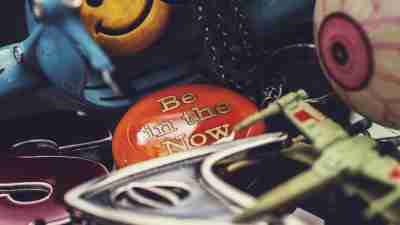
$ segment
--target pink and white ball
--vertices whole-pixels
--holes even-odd
[[[326,75],[337,93],[351,108],[383,125],[395,128],[400,128],[400,0],[317,0],[314,21],[314,34],[320,60]]]

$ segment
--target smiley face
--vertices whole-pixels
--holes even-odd
[[[159,0],[86,0],[82,4],[80,13],[83,21],[93,38],[112,55],[128,55],[140,52],[155,43],[161,37],[167,26],[171,16],[172,6]]]

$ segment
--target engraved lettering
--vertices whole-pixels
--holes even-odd
[[[178,101],[176,96],[169,96],[162,98],[157,101],[161,104],[161,111],[163,112],[167,112],[173,110],[177,108],[182,104]]]
[[[166,140],[161,143],[162,147],[167,150],[166,155],[170,154],[187,150],[190,148],[187,144],[184,137],[180,136],[182,137],[176,137],[176,139],[170,139]]]
[[[191,136],[190,140],[190,144],[195,147],[197,147],[202,146],[206,144],[208,139],[206,135],[201,133],[197,133],[199,134],[196,134],[192,136]]]
[[[201,133],[196,133],[189,137],[184,136],[184,135],[177,137],[173,139],[166,139],[160,142],[163,148],[167,150],[161,153],[159,155],[166,155],[178,152],[185,151],[189,150],[194,147],[198,147],[206,145],[210,140],[217,141],[225,137],[229,137],[229,130],[230,124],[225,124],[223,125],[208,129]]]
[[[207,107],[203,108],[204,109],[200,109],[196,107],[192,109],[193,111],[199,119],[200,121],[207,120],[216,116],[217,116],[214,111]]]
[[[183,103],[186,104],[194,103],[196,101],[196,97],[191,93],[186,93],[188,94],[183,95],[182,100]]]
[[[230,125],[228,124],[224,124],[224,125],[209,129],[204,132],[209,135],[215,139],[215,140],[219,140],[225,137],[228,137],[229,135],[229,129]]]
[[[231,109],[229,105],[225,103],[219,103],[221,104],[217,104],[215,108],[216,112],[219,114],[226,114],[232,111],[231,110]]]
[[[196,116],[193,112],[185,112],[183,113],[181,118],[190,126],[192,126],[198,123],[199,122],[199,118],[197,117]]]
[[[144,132],[146,136],[146,138],[159,138],[163,136],[167,135],[174,132],[178,130],[174,125],[173,121],[164,121],[160,123],[153,125],[145,125],[142,130],[143,134]]]
[[[173,138],[169,137],[161,140],[161,147],[163,150],[159,151],[160,156],[167,155],[178,152],[190,150],[192,148],[202,146],[212,141],[216,141],[229,136],[230,124],[225,124],[208,129],[202,132],[195,133],[188,136],[183,135]],[[222,102],[213,106],[197,107],[196,106],[185,112],[182,112],[180,119],[189,126],[195,126],[200,122],[208,120],[218,116],[230,113],[232,110],[231,106],[226,103]],[[185,104],[194,104],[198,99],[193,93],[186,93],[181,96],[169,96],[159,99],[158,101],[161,105],[161,112],[167,112],[178,108]],[[143,128],[143,132],[149,137],[154,138],[160,138],[173,132],[177,132],[178,130],[174,125],[174,121],[168,121],[153,125],[148,125]]]

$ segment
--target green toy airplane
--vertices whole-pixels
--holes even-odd
[[[285,183],[262,195],[254,206],[236,217],[235,222],[248,222],[302,197],[307,194],[333,182],[340,183],[346,192],[350,194],[357,194],[368,203],[368,209],[364,212],[367,220],[381,214],[390,224],[400,224],[400,167],[400,163],[392,157],[379,155],[375,141],[367,136],[351,136],[339,125],[331,119],[322,114],[307,102],[307,95],[305,91],[302,90],[290,93],[271,104],[265,109],[248,118],[234,127],[235,132],[257,121],[266,117],[283,112],[290,121],[301,131],[303,135],[311,141],[312,145],[302,144],[295,144],[289,149],[285,149],[282,153],[290,158],[304,162],[312,165],[311,169],[298,175]],[[385,188],[377,188],[378,185]]]

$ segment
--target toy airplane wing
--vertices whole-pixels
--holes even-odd
[[[370,188],[366,188],[365,186],[361,186],[361,184],[357,184],[353,182],[347,181],[349,182],[346,182],[342,185],[346,193],[350,195],[356,195],[369,205],[374,203],[375,200],[379,198],[380,194],[380,191],[385,191],[383,190],[378,190],[377,191],[376,186],[374,186]],[[396,207],[389,207],[380,213],[383,217],[389,221],[400,221],[400,210],[395,208]],[[399,224],[395,222],[394,222],[393,224]]]
[[[388,156],[381,157],[377,151],[371,151],[366,153],[365,151],[367,163],[364,164],[363,167],[358,169],[357,173],[347,179],[343,186],[347,192],[358,194],[362,199],[368,203],[368,208],[365,212],[366,218],[372,218],[377,215],[381,215],[389,221],[399,224],[400,220],[400,210],[399,206],[400,200],[400,165],[397,160]]]
[[[309,170],[293,178],[287,182],[277,187],[265,194],[261,196],[254,206],[246,210],[235,218],[235,222],[250,222],[260,218],[268,213],[272,212],[304,196],[305,193],[311,192],[335,180],[338,174],[327,174],[323,175],[319,174],[316,170]]]
[[[349,137],[345,130],[332,120],[324,115],[309,104],[306,100],[308,97],[304,90],[290,93],[271,104],[265,109],[251,116],[235,126],[234,130],[237,131],[254,123],[261,119],[280,113],[284,113],[287,118],[308,138],[311,140],[316,149],[322,149],[336,140],[347,137]]]
[[[400,220],[399,212],[394,208],[399,208],[400,198],[400,165],[397,160],[389,156],[383,156],[378,153],[375,141],[365,136],[358,136],[350,137],[347,132],[331,119],[327,118],[305,101],[307,96],[303,90],[287,95],[281,98],[262,111],[237,126],[243,127],[269,115],[281,112],[308,138],[312,141],[311,149],[321,150],[319,155],[314,155],[306,148],[296,145],[292,148],[283,152],[287,157],[313,165],[312,169],[292,179],[262,196],[256,205],[237,217],[236,221],[241,222],[253,220],[263,213],[272,211],[326,184],[340,176],[344,189],[351,194],[357,194],[368,203],[368,208],[364,215],[368,218],[372,218],[377,215],[382,215],[392,223],[399,224]]]
[[[312,166],[318,159],[320,155],[311,145],[303,143],[299,143],[283,150],[281,152],[283,156],[289,159],[308,165]]]
[[[312,142],[312,145],[295,145],[291,148],[283,151],[283,154],[290,158],[312,165],[318,161],[321,151],[331,144],[338,140],[349,137],[345,130],[343,129],[332,120],[325,116],[306,102],[307,94],[301,90],[297,92],[290,93],[281,98],[262,111],[242,122],[235,127],[238,130],[261,119],[280,112],[284,113],[287,118]],[[247,210],[236,218],[236,222],[244,222],[251,221],[266,213],[271,212],[298,199],[306,194],[316,190],[329,183],[335,181],[337,177],[341,176],[344,168],[335,169],[329,172],[324,172],[318,166],[313,168],[295,177],[283,184],[275,188],[259,198],[259,201],[251,208]]]
[[[255,206],[236,219],[242,221],[252,220],[281,207],[288,204],[310,192],[329,183],[330,181],[334,181],[337,176],[340,176],[340,181],[345,192],[350,196],[357,196],[370,206],[366,212],[366,216],[371,218],[379,214],[388,221],[397,224],[400,222],[400,210],[398,207],[400,196],[400,191],[398,182],[400,182],[400,165],[394,160],[388,157],[378,158],[360,169],[355,173],[341,173],[342,170],[338,170],[336,174],[331,174],[325,177],[321,177],[322,172],[315,168],[293,179],[262,196]],[[296,145],[281,152],[284,156],[291,159],[312,166],[319,158],[319,154],[313,150],[311,145],[306,144],[296,144]],[[371,152],[373,155],[378,156],[375,152]]]
[[[357,156],[368,163],[363,163],[361,167],[338,168],[337,174],[342,175],[340,181],[345,192],[350,196],[359,196],[369,207],[366,212],[366,216],[371,218],[378,214],[382,216],[388,221],[398,224],[400,221],[400,208],[398,207],[400,196],[400,165],[398,161],[388,156],[381,157],[377,151],[371,148],[363,147],[360,151],[363,157]],[[312,150],[313,146],[306,144],[297,144],[281,152],[286,157],[299,162],[310,165],[314,165],[313,169],[316,175],[323,173],[320,166],[329,167],[326,163],[335,161],[334,155],[338,156],[339,161],[341,161],[340,155],[335,154],[324,158],[320,158],[318,153]],[[351,160],[349,154],[344,157],[349,159],[357,164],[356,160]],[[309,181],[303,180],[304,184]],[[346,173],[340,173],[346,170]],[[271,207],[268,203],[267,207]],[[319,159],[326,159],[324,160],[318,160]]]
[[[345,130],[332,120],[324,115],[312,106],[306,101],[305,96],[301,91],[298,92],[293,94],[291,98],[283,99],[278,100],[278,101],[284,113],[289,120],[308,138],[312,141],[313,145],[318,149],[322,149],[328,145],[339,139],[349,137]]]

